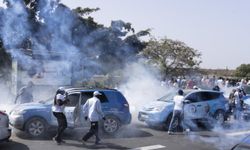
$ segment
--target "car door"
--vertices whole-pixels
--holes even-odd
[[[67,99],[69,99],[69,101],[65,106],[64,112],[67,120],[68,126],[69,127],[75,127],[75,111],[76,107],[79,103],[80,95],[80,93],[70,93],[69,95],[68,93]]]
[[[86,127],[90,126],[90,123],[87,119],[86,121],[84,117],[88,115],[86,114],[84,114],[83,109],[82,111],[83,106],[89,98],[93,97],[93,91],[85,91],[81,92],[81,95],[80,95],[78,103],[74,112],[75,127]]]
[[[224,103],[220,103],[222,102],[220,98],[220,96],[221,94],[217,92],[212,92],[206,91],[201,93],[202,99],[202,100],[206,105],[207,103],[208,109],[207,111],[213,114],[214,114],[216,110],[220,109],[224,109],[225,108]]]
[[[208,105],[203,103],[205,102],[203,102],[201,96],[201,92],[195,92],[190,94],[185,97],[185,101],[189,101],[188,102],[184,104],[184,118],[187,119],[199,119],[204,118],[205,115],[206,117],[205,107]]]

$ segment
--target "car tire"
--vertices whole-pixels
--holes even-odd
[[[25,126],[25,130],[29,137],[35,138],[39,138],[44,137],[47,131],[47,124],[45,120],[41,118],[37,117],[33,118],[32,118],[26,122]]]
[[[217,124],[222,125],[224,123],[225,119],[225,112],[222,110],[217,110],[215,113],[214,118]]]
[[[117,117],[113,116],[105,116],[105,118],[107,119],[103,120],[102,125],[102,129],[104,132],[105,133],[110,135],[114,135],[118,130],[119,129],[121,124],[120,125],[120,121]]]
[[[167,131],[168,129],[169,131],[170,122],[171,124],[172,116],[174,114],[171,113],[167,118],[164,125],[163,124],[163,129]],[[177,119],[173,124],[173,128],[178,129],[178,125],[180,121],[180,120]]]

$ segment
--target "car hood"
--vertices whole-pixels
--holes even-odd
[[[143,107],[142,110],[145,111],[151,111],[155,108],[166,107],[173,107],[174,103],[170,101],[153,101]]]
[[[48,105],[36,102],[31,102],[33,103],[27,103],[18,105],[12,110],[21,110],[36,109],[45,109],[49,108],[50,105]]]

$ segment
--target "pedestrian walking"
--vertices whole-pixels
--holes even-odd
[[[98,132],[98,121],[101,119],[105,120],[105,119],[104,115],[102,111],[100,99],[102,95],[99,91],[95,91],[93,94],[93,97],[87,100],[85,104],[83,106],[83,111],[85,115],[85,120],[89,119],[90,121],[91,126],[88,132],[82,139],[84,144],[88,139],[94,135],[96,136],[95,144],[99,144],[100,140]]]
[[[172,117],[169,127],[168,134],[173,134],[174,132],[174,128],[182,125],[182,118],[183,120],[182,114],[183,110],[184,98],[183,94],[184,94],[183,90],[179,89],[181,90],[178,90],[177,95],[173,97],[174,104],[174,108]],[[176,123],[178,124],[174,126],[175,123]]]
[[[54,116],[56,117],[58,124],[57,133],[55,137],[53,138],[59,146],[62,143],[66,142],[62,140],[62,135],[64,131],[67,127],[67,122],[66,117],[64,113],[65,103],[66,105],[69,101],[70,100],[66,99],[66,93],[64,88],[62,87],[60,87],[56,92],[56,94],[54,98],[54,103],[52,107],[52,111]]]

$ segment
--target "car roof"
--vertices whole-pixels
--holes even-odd
[[[93,88],[91,88],[79,87],[75,88],[68,88],[64,90],[68,93],[84,92],[88,92],[101,91],[117,91],[116,89],[112,89],[104,88],[106,89],[102,88],[104,89],[98,88],[93,89],[95,88],[91,89]]]

